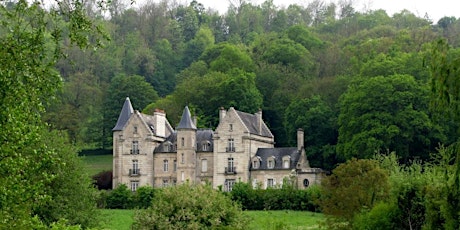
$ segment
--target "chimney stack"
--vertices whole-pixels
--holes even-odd
[[[257,116],[258,130],[260,136],[262,133],[262,111],[260,108],[259,110],[255,115]]]
[[[300,152],[304,147],[304,132],[302,128],[299,128],[297,131],[297,147]]]
[[[221,122],[226,115],[226,111],[225,108],[221,107],[220,106],[219,119],[219,124]]]

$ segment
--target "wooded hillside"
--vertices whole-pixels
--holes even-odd
[[[277,146],[294,145],[297,128],[304,128],[308,156],[312,166],[332,169],[334,165],[352,157],[367,158],[378,152],[395,152],[404,160],[429,158],[429,154],[441,143],[449,144],[456,141],[458,126],[450,116],[447,107],[437,111],[430,103],[430,84],[433,47],[440,38],[445,39],[450,47],[448,58],[458,56],[460,43],[460,21],[454,17],[445,17],[436,22],[418,17],[407,10],[389,16],[384,10],[358,12],[351,1],[341,1],[337,4],[316,0],[304,6],[292,5],[282,9],[269,0],[258,6],[243,0],[232,6],[222,15],[196,1],[181,6],[172,0],[165,0],[159,3],[148,2],[138,8],[130,8],[130,2],[114,0],[105,12],[100,10],[93,1],[87,1],[85,7],[110,37],[101,48],[94,50],[81,50],[68,44],[65,51],[68,55],[56,64],[65,86],[49,105],[43,118],[55,128],[67,131],[71,142],[83,148],[111,148],[112,129],[125,98],[129,95],[135,109],[150,113],[156,108],[164,109],[173,127],[178,121],[183,107],[187,104],[198,117],[198,127],[214,127],[217,123],[219,107],[233,107],[246,112],[263,111],[263,117],[275,135]]]

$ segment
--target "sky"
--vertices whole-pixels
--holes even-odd
[[[397,13],[404,9],[406,9],[418,16],[423,18],[426,12],[434,24],[441,18],[445,16],[454,16],[459,19],[460,15],[460,11],[459,9],[460,1],[456,0],[350,0],[354,3],[355,9],[362,11],[369,9],[373,10],[380,9],[384,9],[390,17],[395,13]],[[218,10],[221,14],[226,12],[228,6],[230,1],[236,2],[240,0],[197,0],[198,2],[203,4],[207,8],[212,8]],[[305,6],[314,0],[273,0],[274,4],[278,6],[287,6],[290,4],[297,4]],[[247,1],[257,5],[263,3],[265,0],[247,0]],[[177,2],[189,2],[192,0],[180,0]],[[327,2],[331,2],[330,0],[324,0]],[[332,2],[338,2],[337,0]]]

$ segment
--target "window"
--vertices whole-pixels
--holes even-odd
[[[259,159],[258,161],[257,159],[253,161],[253,167],[254,169],[258,169],[259,167]]]
[[[133,133],[136,134],[137,134],[138,130],[136,125],[135,127],[134,125],[133,130],[134,128]]]
[[[283,162],[283,168],[289,168],[290,163],[288,159],[285,159]]]
[[[308,179],[304,179],[303,182],[304,187],[308,187],[309,185],[309,180]]]
[[[183,182],[185,179],[184,171],[181,171],[181,181]]]
[[[253,188],[257,188],[258,184],[257,186],[257,179],[253,179],[252,184]]]
[[[167,187],[169,184],[169,183],[168,179],[163,179],[163,184],[162,185],[163,187]]]
[[[273,158],[269,158],[267,162],[267,168],[269,169],[273,169],[274,168],[275,162]]]
[[[139,171],[139,167],[138,160],[133,160],[132,163],[132,168],[130,172],[130,175],[138,175],[140,170]]]
[[[181,139],[181,145],[183,148],[185,144],[185,140],[183,136]]]
[[[163,169],[164,172],[168,172],[169,164],[168,160],[164,160]]]
[[[184,153],[182,153],[181,156],[181,164],[184,164],[185,162]]]
[[[224,191],[228,192],[232,191],[232,189],[235,183],[235,179],[227,179],[225,180]]]
[[[202,144],[202,151],[210,151],[210,148],[211,144],[207,141],[203,143]]]
[[[228,173],[232,174],[235,173],[234,160],[234,158],[228,158],[228,168],[227,166],[225,172]]]
[[[165,143],[164,148],[164,152],[170,152],[171,150],[171,144],[172,143],[169,142]]]
[[[177,170],[177,160],[174,160],[173,163],[173,169],[175,173]]]
[[[172,182],[173,185],[176,185],[177,184],[177,180],[175,179],[173,179]]]
[[[136,192],[139,186],[139,181],[131,181],[130,185],[131,183],[131,191],[135,192],[135,190]]]
[[[202,159],[201,163],[203,164],[201,165],[202,167],[201,171],[203,172],[207,172],[207,167],[208,169],[207,163],[207,159]]]
[[[132,144],[131,154],[139,154],[139,146],[138,141],[133,141]]]
[[[269,188],[274,187],[275,183],[274,184],[274,179],[270,178],[268,179],[267,180],[267,188]]]
[[[229,131],[233,131],[233,124],[229,124]]]
[[[226,152],[235,152],[234,140],[235,139],[232,138],[228,139],[228,147],[226,148]]]

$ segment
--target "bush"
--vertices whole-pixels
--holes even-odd
[[[353,229],[360,230],[364,230],[373,229],[377,230],[396,229],[397,225],[396,226],[395,221],[399,213],[398,207],[392,203],[386,203],[382,202],[377,204],[368,212],[363,212],[357,215],[354,220],[353,225]]]
[[[132,193],[127,187],[125,184],[120,184],[120,185],[109,193],[106,199],[106,208],[113,209],[128,209],[133,207],[134,205],[133,204]]]
[[[238,204],[233,202],[229,197],[207,185],[194,185],[185,184],[172,187],[164,188],[156,193],[156,201],[147,209],[135,211],[133,229],[244,229],[247,225],[249,219],[244,214]]]
[[[133,205],[138,208],[145,208],[143,209],[150,207],[153,199],[155,190],[152,187],[148,186],[141,186],[143,187],[139,187],[134,195],[133,199],[134,203]]]
[[[309,211],[318,211],[319,207],[316,202],[319,197],[320,190],[317,186],[313,186],[305,190],[297,189],[291,186],[284,186],[278,189],[274,188],[266,189],[261,189],[259,188],[253,189],[249,183],[240,182],[235,184],[230,194],[232,199],[233,200],[241,204],[244,210],[286,210]]]

